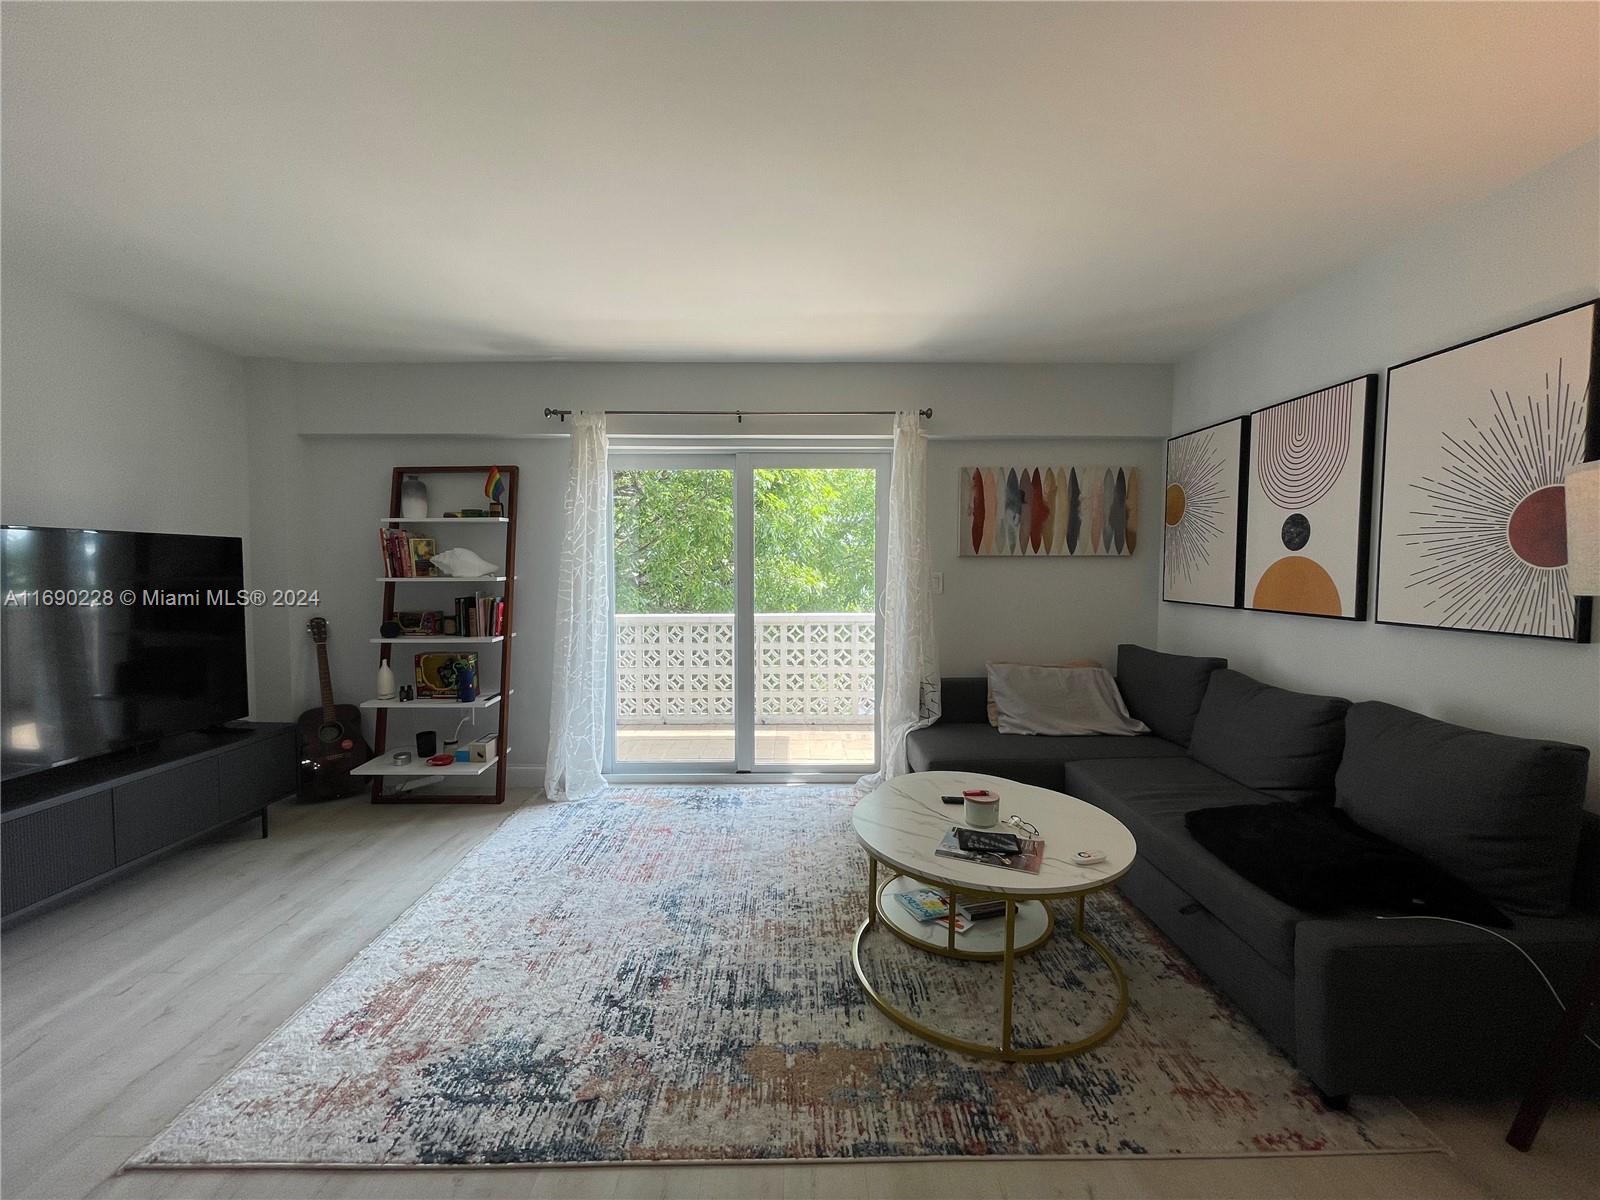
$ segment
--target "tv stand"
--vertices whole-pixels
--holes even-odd
[[[263,838],[268,832],[267,805],[297,791],[300,753],[293,725],[260,723],[205,730],[170,738],[154,748],[89,760],[18,779],[5,785],[0,834],[0,888],[5,926],[105,882],[174,849],[244,820],[259,820]]]

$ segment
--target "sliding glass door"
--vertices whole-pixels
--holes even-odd
[[[614,596],[611,720],[607,771],[612,774],[861,774],[876,767],[879,619],[875,598],[882,558],[881,519],[889,462],[882,453],[788,452],[612,455]]]

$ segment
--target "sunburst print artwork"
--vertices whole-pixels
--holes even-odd
[[[1244,418],[1237,418],[1168,440],[1167,471],[1163,502],[1163,600],[1235,607],[1238,597],[1240,530],[1243,502],[1241,467],[1248,445],[1248,428]]]
[[[1581,641],[1588,640],[1588,603],[1570,592],[1567,579],[1565,474],[1594,450],[1593,405],[1596,305],[1590,303],[1390,369],[1380,548],[1378,621]]]

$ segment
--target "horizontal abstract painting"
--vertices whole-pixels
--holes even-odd
[[[1138,543],[1138,470],[1131,467],[1106,466],[1020,467],[963,467],[959,469],[959,536],[961,556],[996,556],[1071,557],[1132,555]]]
[[[1166,486],[1164,491],[1163,600],[1226,607],[1239,607],[1241,580],[1241,529],[1246,509],[1243,471],[1249,450],[1249,419],[1238,417],[1167,440]]]
[[[1244,605],[1255,610],[1358,620],[1365,618],[1372,441],[1377,376],[1368,375],[1256,411],[1251,416],[1251,445],[1245,547]]]
[[[1566,471],[1599,451],[1593,419],[1597,303],[1591,302],[1392,367],[1389,372],[1378,568],[1378,622],[1582,641],[1588,641],[1589,603],[1567,587]]]

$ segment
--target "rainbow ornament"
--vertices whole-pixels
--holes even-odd
[[[484,494],[492,502],[498,504],[503,501],[505,490],[505,481],[498,467],[492,465],[489,469],[484,485]]]

